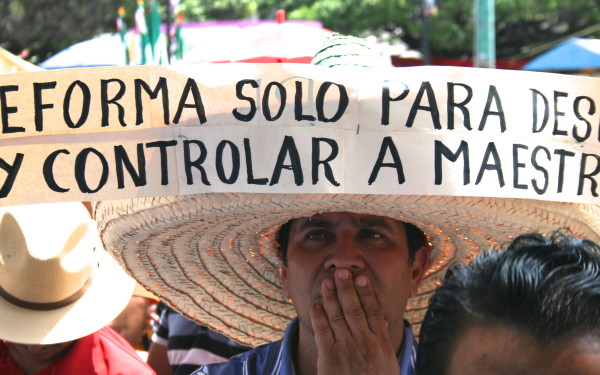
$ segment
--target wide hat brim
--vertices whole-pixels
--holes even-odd
[[[0,339],[10,342],[22,344],[34,344],[47,345],[71,341],[88,335],[101,329],[113,320],[124,308],[131,298],[135,282],[121,268],[117,262],[105,250],[96,250],[98,265],[93,277],[82,296],[76,301],[66,306],[57,309],[47,310],[34,310],[16,306],[0,297]]]
[[[432,245],[431,264],[417,296],[408,301],[406,318],[418,328],[426,309],[428,300],[451,262],[469,259],[480,250],[499,245],[525,232],[534,231],[546,233],[561,227],[569,228],[575,235],[599,241],[598,205],[517,199],[473,197],[333,194],[258,194],[210,193],[194,195],[100,202],[95,204],[95,216],[104,247],[113,254],[127,272],[145,287],[184,315],[225,334],[241,343],[254,346],[281,338],[286,326],[295,315],[295,311],[283,293],[280,275],[281,263],[277,256],[275,235],[281,225],[293,218],[310,216],[322,212],[351,212],[385,216],[414,224],[426,233]]]

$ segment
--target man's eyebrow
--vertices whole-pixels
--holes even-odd
[[[392,224],[383,218],[359,218],[351,222],[355,227],[376,228],[381,228],[391,230],[393,230]],[[299,225],[298,229],[301,230],[307,229],[318,228],[330,229],[336,226],[333,221],[316,218],[309,218]]]
[[[298,229],[301,230],[315,228],[333,228],[334,224],[330,221],[326,220],[309,218],[301,224]]]
[[[363,226],[369,228],[378,227],[391,230],[393,229],[389,222],[387,221],[383,218],[360,218],[357,223],[352,223],[355,225],[359,224],[357,225]]]

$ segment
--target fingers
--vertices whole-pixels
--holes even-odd
[[[349,270],[339,269],[334,273],[333,278],[324,279],[321,284],[321,300],[313,302],[309,311],[318,352],[317,366],[319,374],[396,374],[400,372],[394,349],[389,338],[386,321],[370,280],[364,275],[353,277]]]
[[[383,311],[379,302],[375,294],[370,281],[365,275],[358,275],[355,280],[356,290],[369,328],[373,333],[380,334],[384,333],[387,329],[387,322],[383,314]]]
[[[321,290],[323,314],[324,314],[334,340],[344,340],[351,336],[349,328],[346,322],[346,318],[338,297],[338,287],[333,279],[323,279],[321,286]]]
[[[313,329],[315,334],[315,339],[317,346],[320,350],[325,350],[332,347],[335,342],[335,338],[326,314],[324,310],[323,306],[320,301],[315,301],[310,307],[309,311]]]
[[[329,324],[333,336],[338,339],[342,339],[346,336],[353,336],[360,337],[370,333],[383,333],[386,329],[386,325],[380,305],[376,297],[369,279],[363,275],[353,278],[349,270],[345,269],[338,269],[334,274],[334,279],[327,279],[323,281],[321,290],[323,299],[322,307],[324,311],[322,311]]]
[[[340,328],[344,328],[350,331],[353,336],[358,335],[367,328],[367,323],[362,305],[358,295],[356,286],[350,271],[346,269],[339,269],[334,272],[335,289],[332,297],[335,301],[337,305],[333,306],[340,311],[334,311],[335,315],[339,314],[341,316],[340,320],[345,324],[339,324]],[[329,315],[328,303],[325,303],[325,309]],[[334,332],[337,332],[334,327]]]

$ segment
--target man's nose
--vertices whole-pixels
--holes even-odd
[[[340,268],[344,268],[353,271],[362,270],[364,267],[364,254],[360,246],[354,238],[346,236],[341,236],[330,246],[327,258],[325,261],[324,266],[326,270],[333,271]]]

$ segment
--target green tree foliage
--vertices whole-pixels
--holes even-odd
[[[0,13],[2,17],[0,24],[0,45],[13,53],[19,53],[24,50],[29,50],[29,60],[35,63],[39,63],[54,53],[63,49],[74,43],[96,36],[103,32],[115,32],[115,23],[118,8],[121,4],[121,0],[97,0],[91,1],[69,0],[0,0]]]
[[[600,8],[598,0],[496,0],[496,28],[498,56],[516,56],[520,55],[527,56],[527,51],[532,47],[543,45],[553,41],[557,41],[570,36],[593,37],[600,38]]]
[[[223,20],[246,19],[251,17],[257,12],[260,0],[192,0],[184,1],[180,5],[185,17],[189,21],[200,21]]]
[[[600,8],[597,0],[496,0],[495,8],[496,16],[497,56],[501,58],[509,58],[527,51],[529,47],[554,41],[600,24]],[[290,18],[317,19],[323,22],[324,26],[338,32],[362,35],[369,33],[377,35],[396,35],[414,49],[422,49],[423,23],[422,0],[365,0],[359,3],[351,0],[315,0],[296,7],[291,5],[287,10]],[[473,0],[437,0],[438,13],[430,18],[430,29],[431,47],[434,57],[470,57],[473,53],[475,13]],[[600,37],[600,33],[597,31],[584,35]]]

